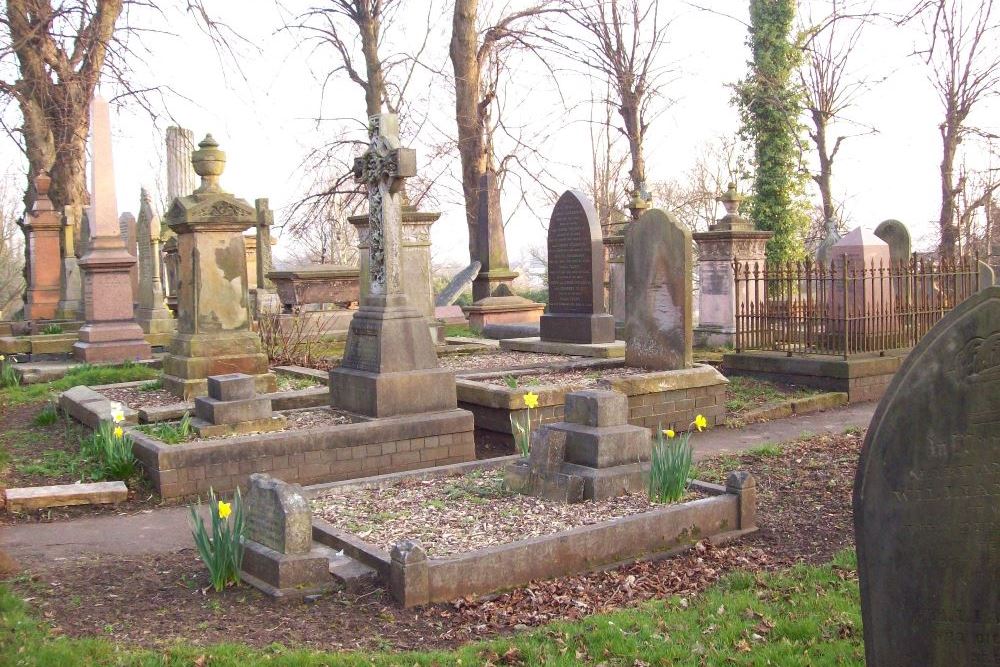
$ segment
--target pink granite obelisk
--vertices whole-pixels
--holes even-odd
[[[91,203],[88,217],[90,237],[86,252],[79,261],[83,274],[84,311],[86,323],[80,330],[78,342],[74,344],[74,358],[85,362],[110,362],[151,358],[151,349],[134,317],[132,288],[130,271],[137,261],[125,248],[120,232],[114,186],[109,104],[96,95],[91,104],[90,126],[92,149],[91,173],[92,183]]]

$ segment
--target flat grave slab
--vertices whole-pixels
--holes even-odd
[[[128,490],[123,481],[78,484],[56,485],[33,487],[13,488],[5,490],[7,511],[15,512],[61,506],[96,504],[112,504],[127,500]]]

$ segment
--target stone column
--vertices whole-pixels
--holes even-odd
[[[164,346],[168,344],[176,328],[176,323],[165,305],[160,272],[160,219],[152,210],[149,193],[142,187],[139,214],[136,227],[140,272],[139,304],[136,316],[137,321],[153,345]]]
[[[62,235],[62,268],[60,288],[60,298],[57,309],[56,318],[66,320],[77,320],[82,317],[81,301],[82,287],[77,255],[77,242],[82,222],[82,207],[78,205],[69,205],[64,208],[61,231]]]
[[[51,184],[51,177],[43,171],[36,176],[35,183],[37,194],[33,209],[25,218],[24,225],[28,248],[27,296],[24,307],[24,320],[48,320],[56,318],[61,290],[61,254],[60,239],[62,226],[60,218],[47,194]]]
[[[246,253],[245,262],[247,273],[248,288],[251,292],[255,291],[258,285],[257,280],[257,240],[256,235],[244,235],[244,244]]]
[[[207,394],[207,376],[235,373],[245,373],[254,377],[257,392],[264,393],[276,391],[275,377],[268,372],[268,361],[258,336],[251,328],[243,231],[255,225],[255,211],[247,202],[223,191],[218,182],[225,165],[225,156],[211,135],[207,135],[192,156],[195,171],[202,177],[201,185],[191,195],[175,199],[166,217],[167,223],[175,233],[179,260],[177,332],[163,361],[164,387],[175,395],[187,399]]]
[[[193,133],[188,129],[172,126],[166,129],[167,175],[167,206],[169,207],[176,198],[186,196],[192,193],[196,187],[197,177],[192,167],[191,156],[194,149]],[[163,225],[161,239],[163,252],[161,273],[164,279],[164,290],[166,294],[168,306],[175,315],[177,307],[177,281],[178,259],[176,254],[177,248],[173,233],[167,225]]]
[[[276,311],[280,309],[281,305],[276,292],[274,283],[267,275],[273,271],[271,228],[273,224],[273,213],[269,206],[269,200],[265,198],[259,198],[255,200],[256,218],[256,234],[255,241],[256,255],[255,259],[256,281],[256,287],[254,301],[255,313],[259,314],[263,310]]]
[[[441,212],[422,212],[408,202],[404,193],[402,197],[402,240],[401,247],[403,290],[411,306],[427,319],[430,332],[435,343],[444,342],[444,326],[435,318],[431,261],[431,227],[441,216]],[[370,260],[369,215],[349,216],[349,222],[357,229],[358,239],[360,279],[360,295],[363,300],[369,294],[368,273]]]
[[[78,261],[83,273],[84,312],[86,323],[79,331],[79,340],[73,346],[74,359],[88,363],[151,359],[151,349],[134,317],[132,287],[129,273],[137,260],[125,250],[119,228],[114,183],[109,107],[107,101],[95,96],[91,103],[92,169],[92,187],[89,223],[90,238],[85,255]]]
[[[477,259],[481,262],[480,272],[473,282],[473,304],[466,309],[470,327],[480,332],[488,324],[514,324],[538,322],[544,310],[544,304],[539,304],[513,294],[511,284],[518,274],[509,268],[505,239],[499,204],[499,192],[494,171],[487,171],[480,181],[477,223],[478,243]]]
[[[625,287],[625,233],[629,219],[616,210],[613,214],[619,218],[610,224],[603,241],[605,250],[606,273],[605,286],[607,311],[614,317],[615,325],[616,339],[624,339],[625,325],[627,318]]]
[[[424,317],[411,305],[404,289],[401,196],[404,180],[416,173],[416,152],[399,146],[397,117],[393,114],[372,116],[369,120],[370,149],[354,163],[355,178],[366,186],[369,203],[369,234],[368,293],[351,322],[342,364],[330,372],[331,404],[347,411],[371,417],[388,417],[456,409],[457,397],[454,375],[450,370],[440,368]]]
[[[699,321],[694,330],[694,345],[701,347],[731,347],[735,344],[737,301],[733,263],[737,259],[742,263],[759,263],[763,266],[767,241],[773,236],[772,232],[754,230],[752,223],[738,215],[737,210],[741,199],[734,184],[730,184],[729,190],[719,198],[726,208],[727,214],[710,227],[709,231],[692,234],[698,247],[699,301]]]

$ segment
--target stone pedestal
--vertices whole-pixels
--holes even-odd
[[[617,339],[624,339],[625,325],[627,318],[625,279],[625,239],[624,234],[613,234],[604,238],[603,242],[605,250],[606,270],[605,291],[608,311],[614,319],[615,325],[615,334]]]
[[[61,260],[62,256],[60,239],[62,226],[59,214],[55,210],[48,196],[51,178],[47,173],[41,172],[35,177],[36,199],[32,211],[25,217],[24,226],[28,250],[27,296],[24,307],[24,320],[56,319],[60,298],[61,274]]]
[[[163,244],[163,265],[167,288],[165,301],[167,307],[176,318],[178,310],[178,287],[180,267],[180,258],[178,252],[178,244],[176,236],[171,231]]]
[[[410,305],[426,319],[433,341],[437,343],[444,343],[444,326],[435,318],[431,258],[431,227],[441,216],[441,212],[422,212],[404,201],[402,208],[402,237],[401,252],[402,286]],[[358,233],[360,296],[362,300],[370,293],[369,266],[370,262],[370,231],[368,215],[358,215],[347,218]]]
[[[196,418],[192,420],[192,425],[201,437],[211,437],[223,435],[236,435],[281,430],[286,426],[286,419],[282,416],[273,414],[271,399],[256,394],[254,377],[241,373],[213,376],[207,378],[208,397],[196,397],[195,402]]]
[[[649,429],[628,425],[628,396],[612,391],[587,390],[566,394],[565,421],[543,426],[533,433],[529,461],[512,464],[507,468],[506,475],[512,487],[524,493],[547,499],[572,503],[587,500],[600,500],[628,493],[640,492],[645,489],[652,446]]]
[[[748,223],[745,228],[727,229],[715,224],[710,231],[691,235],[698,246],[699,308],[698,324],[694,329],[694,345],[701,347],[731,347],[735,345],[736,317],[738,307],[746,302],[746,295],[736,295],[733,265],[735,261],[764,264],[766,242],[773,236],[773,232],[753,230]]]
[[[152,357],[150,345],[144,339],[142,330],[134,320],[131,272],[137,260],[125,249],[118,224],[113,172],[109,106],[105,100],[95,97],[91,104],[92,159],[92,189],[89,221],[90,239],[79,265],[83,272],[83,292],[85,325],[79,330],[79,341],[73,345],[73,358],[90,363],[148,359]]]
[[[439,367],[433,343],[422,327],[426,327],[426,318],[409,306],[405,295],[368,296],[351,321],[342,365],[330,372],[331,403],[337,408],[372,417],[386,417],[456,409],[457,395],[453,371]]]
[[[469,326],[473,331],[483,331],[487,325],[508,324],[530,324],[539,322],[544,312],[545,305],[530,300],[513,294],[510,290],[507,282],[502,282],[492,295],[479,300],[473,303],[465,309],[465,313],[468,318]],[[513,280],[518,274],[511,271],[512,277],[507,280]]]
[[[887,279],[893,260],[890,245],[871,232],[858,227],[846,234],[831,250],[834,281],[834,287],[831,301],[833,321],[827,333],[841,337],[847,334],[853,346],[861,339],[887,336],[899,330],[901,324],[895,309],[897,296],[894,282]]]
[[[257,334],[251,330],[244,237],[242,232],[255,224],[255,209],[246,202],[220,190],[218,179],[224,168],[225,157],[209,134],[192,157],[195,169],[202,177],[202,184],[191,196],[175,199],[166,217],[167,223],[176,234],[179,263],[177,332],[163,361],[164,388],[186,400],[207,393],[207,378],[212,375],[243,373],[253,376],[257,390],[264,393],[276,391],[275,377],[268,372],[268,361]]]

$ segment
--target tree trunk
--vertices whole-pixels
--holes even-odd
[[[378,19],[374,18],[370,11],[359,11],[360,21],[358,25],[366,68],[366,79],[368,84],[365,91],[367,115],[370,117],[381,113],[385,90],[384,77],[378,52],[378,43],[380,28]]]
[[[480,67],[478,57],[478,37],[476,26],[478,0],[456,0],[453,19],[453,30],[449,49],[455,77],[456,117],[458,133],[458,147],[462,170],[462,182],[469,236],[470,261],[478,255],[478,238],[476,222],[480,180],[485,173],[487,164],[485,145],[484,111],[480,104]]]
[[[820,166],[819,172],[813,176],[821,195],[824,223],[828,224],[835,218],[835,209],[832,194],[832,171],[833,157],[829,154],[827,139],[827,120],[823,113],[814,109],[811,113],[815,129],[812,137],[816,145]]]
[[[943,256],[953,257],[956,251],[957,237],[957,231],[955,223],[955,200],[957,192],[954,183],[954,164],[959,141],[957,129],[949,114],[949,120],[941,127],[943,155],[940,167],[941,185],[941,206],[939,218],[939,230],[940,234],[939,253]]]
[[[641,123],[639,106],[640,102],[638,95],[632,91],[631,87],[623,83],[619,89],[623,91],[622,98],[622,103],[619,107],[619,112],[622,117],[630,150],[631,164],[629,173],[634,193],[642,193],[645,189],[645,165],[643,151],[643,134]]]

